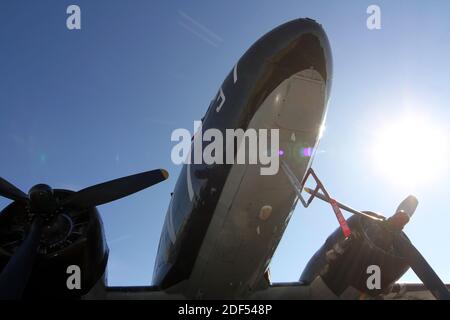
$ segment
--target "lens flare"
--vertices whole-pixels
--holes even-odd
[[[309,147],[307,148],[302,148],[302,152],[301,150],[302,156],[307,157],[311,157],[313,153],[313,149]]]
[[[423,115],[408,115],[398,120],[386,125],[375,133],[375,140],[372,146],[370,154],[371,159],[374,163],[379,173],[393,181],[397,184],[404,186],[412,186],[433,181],[445,170],[448,162],[448,141],[446,132],[443,131],[436,121],[432,121]]]

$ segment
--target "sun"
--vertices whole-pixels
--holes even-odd
[[[446,133],[436,120],[433,120],[422,114],[413,114],[409,113],[392,121],[375,131],[373,146],[370,150],[370,156],[378,172],[396,184],[402,186],[417,186],[421,184],[433,182],[440,177],[448,165],[448,141]]]

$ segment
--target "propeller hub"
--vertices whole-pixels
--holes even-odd
[[[56,201],[54,195],[53,189],[49,186],[45,184],[39,184],[34,186],[30,189],[28,194],[30,199],[30,206],[33,213],[44,214],[49,215],[54,213],[56,209]]]
[[[391,217],[388,219],[388,223],[390,223],[391,227],[398,231],[404,230],[403,229],[409,221],[410,220],[410,216],[405,211],[401,210],[400,210]]]

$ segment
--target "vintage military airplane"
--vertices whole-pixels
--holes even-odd
[[[108,287],[106,281],[108,251],[97,206],[122,198],[165,180],[169,176],[165,170],[156,170],[104,183],[76,192],[52,188],[44,184],[35,185],[27,194],[0,178],[0,195],[14,201],[1,212],[0,221],[0,298],[5,299],[31,299],[41,297],[96,299],[342,299],[376,298],[397,299],[409,298],[426,299],[431,298],[450,299],[447,288],[401,230],[416,209],[417,199],[408,197],[390,219],[378,214],[354,210],[332,199],[311,168],[314,152],[321,136],[321,129],[325,121],[332,80],[332,57],[328,39],[320,24],[310,19],[298,19],[282,25],[263,36],[243,55],[225,80],[203,119],[202,130],[214,128],[223,132],[227,129],[279,129],[281,169],[274,175],[260,175],[258,165],[204,164],[184,164],[173,193],[163,228],[154,269],[152,286],[134,287]],[[290,283],[272,283],[267,269],[299,199],[307,207],[314,197],[330,203],[341,225],[312,258],[298,281]],[[81,288],[67,287],[67,268],[72,265],[79,266],[81,273]],[[374,265],[382,271],[381,284],[373,289],[367,286],[367,268]],[[425,285],[400,285],[395,283],[411,267]],[[316,188],[304,189],[307,179],[315,179]],[[341,209],[353,212],[353,216],[347,220],[342,217]],[[308,200],[303,199],[305,191],[311,195]],[[309,152],[299,154],[301,147]]]

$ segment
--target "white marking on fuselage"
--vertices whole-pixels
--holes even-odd
[[[218,102],[220,98],[222,100],[218,107],[216,108],[216,112],[220,112],[220,111],[224,104],[226,99],[222,88],[220,88],[219,95],[217,99]]]
[[[187,157],[187,171],[186,175],[187,181],[188,193],[190,201],[193,202],[194,196],[194,192],[192,184],[191,171],[191,149]],[[194,130],[194,134],[193,141],[197,141],[195,140],[198,139],[198,135],[202,136],[202,122],[195,122]]]
[[[189,163],[187,166],[187,181],[188,193],[190,201],[192,202],[194,197],[194,193],[192,185],[191,172],[191,166]]]
[[[167,226],[170,239],[173,244],[176,242],[176,235],[173,222],[173,199],[170,201],[168,218],[168,224]]]
[[[233,74],[234,84],[236,83],[238,79],[237,74],[237,63],[236,63],[233,70]]]

